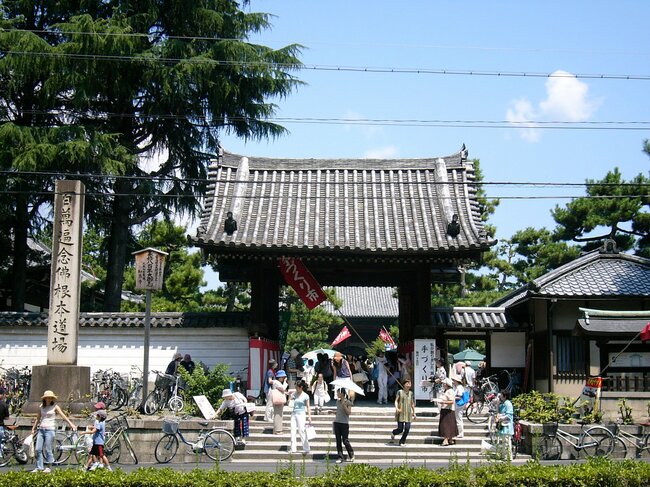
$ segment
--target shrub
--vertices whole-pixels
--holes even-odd
[[[518,409],[520,418],[524,420],[536,423],[546,423],[551,422],[566,423],[570,423],[578,412],[572,400],[568,397],[559,395],[552,393],[541,393],[534,390],[529,393],[522,394],[512,399],[513,406]]]
[[[191,396],[205,395],[213,406],[217,407],[222,401],[221,395],[224,388],[229,387],[230,378],[228,371],[228,365],[224,364],[217,364],[213,369],[206,371],[203,367],[197,366],[191,375],[183,368],[179,366],[179,372],[186,383],[185,390],[185,412],[194,415],[200,415],[199,410]]]

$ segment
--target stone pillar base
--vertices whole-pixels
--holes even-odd
[[[23,413],[37,413],[42,402],[41,397],[46,390],[51,390],[58,396],[57,403],[61,408],[74,414],[78,414],[92,406],[92,399],[90,393],[90,367],[73,365],[46,365],[42,366],[33,366],[32,371],[32,378],[29,401],[23,406]]]

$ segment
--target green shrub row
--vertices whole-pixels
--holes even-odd
[[[34,487],[146,487],[150,486],[187,487],[196,487],[208,485],[212,487],[294,487],[411,487],[422,486],[469,487],[536,486],[579,487],[638,487],[650,485],[650,464],[631,460],[618,462],[602,459],[596,459],[586,463],[565,465],[542,465],[533,461],[521,466],[502,464],[493,464],[477,467],[455,464],[443,469],[414,468],[405,466],[383,469],[365,464],[348,465],[344,468],[332,467],[324,474],[313,477],[301,475],[300,465],[273,472],[228,472],[218,469],[183,472],[166,469],[142,468],[130,473],[101,471],[87,472],[72,470],[58,470],[50,474],[33,474],[25,471],[0,474],[0,485]]]
[[[578,402],[567,396],[561,396],[554,393],[542,393],[535,391],[519,395],[512,399],[513,406],[516,408],[521,419],[535,423],[546,423],[555,422],[567,424],[572,422],[577,418],[586,423],[599,423],[602,419],[602,412],[597,410],[592,410],[588,401]]]

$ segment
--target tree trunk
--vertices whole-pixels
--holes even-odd
[[[27,201],[25,196],[21,195],[17,195],[16,200],[16,210],[14,230],[13,266],[12,271],[13,286],[12,301],[12,310],[21,312],[25,310],[27,255],[28,216]]]
[[[107,273],[105,287],[104,305],[103,310],[109,312],[116,312],[121,310],[121,296],[123,283],[124,271],[127,260],[127,252],[130,233],[129,230],[129,223],[130,207],[128,197],[122,196],[115,196],[113,207],[109,241],[107,249]],[[116,193],[125,193],[119,189],[119,185],[116,185]]]

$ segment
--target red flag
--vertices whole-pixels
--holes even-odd
[[[332,343],[330,347],[334,347],[338,344],[351,337],[351,334],[348,329],[345,325],[338,335]]]
[[[642,342],[650,341],[650,321],[643,329],[640,333],[640,338]]]
[[[328,298],[316,280],[299,258],[285,257],[280,257],[279,262],[280,270],[285,280],[295,291],[306,306],[310,310],[314,308]]]
[[[395,344],[394,340],[390,334],[386,329],[382,327],[379,334],[380,339],[386,343],[390,344],[392,346],[396,345]]]

